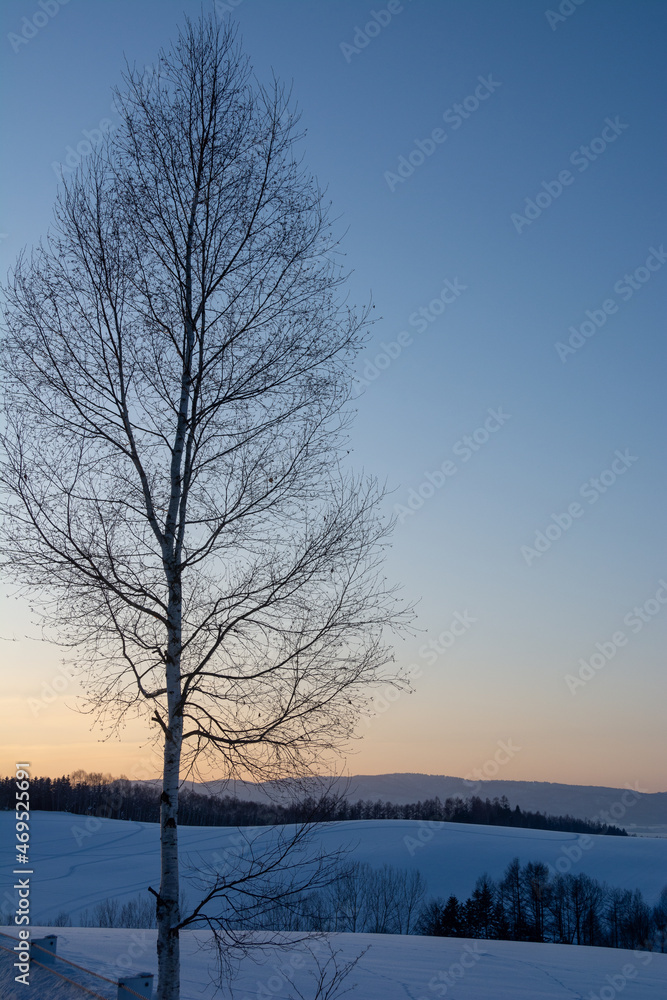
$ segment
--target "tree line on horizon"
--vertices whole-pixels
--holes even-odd
[[[501,826],[600,835],[628,836],[627,831],[614,825],[570,816],[552,816],[511,806],[506,796],[493,799],[450,797],[442,801],[438,797],[404,805],[378,799],[350,802],[346,797],[325,795],[318,799],[308,796],[287,804],[246,801],[229,795],[219,796],[182,789],[179,798],[178,823],[182,826],[264,826],[311,822],[369,820],[413,820]],[[69,812],[75,814],[142,822],[159,822],[160,790],[156,785],[79,770],[59,778],[32,778],[31,783],[31,809],[36,810]],[[0,778],[0,809],[13,809],[15,804],[15,783],[12,777]]]

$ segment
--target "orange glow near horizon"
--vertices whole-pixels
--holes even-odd
[[[559,701],[556,697],[536,713],[534,681],[527,672],[521,689],[506,684],[500,668],[482,705],[465,680],[476,664],[461,660],[459,672],[423,671],[414,697],[401,696],[390,704],[376,697],[377,716],[359,720],[356,739],[321,774],[348,774],[421,773],[465,778],[476,770],[488,779],[548,782],[613,787],[637,787],[648,792],[665,791],[664,765],[658,754],[647,756],[645,746],[659,745],[663,724],[657,699],[653,714],[643,718],[643,745],[619,742],[618,733],[623,731],[626,707],[607,695],[602,686],[595,692],[600,716],[591,721],[584,698]],[[161,756],[151,727],[141,720],[128,723],[117,735],[91,730],[91,717],[75,710],[81,689],[71,670],[64,670],[57,647],[20,637],[3,645],[7,680],[0,703],[4,740],[0,749],[0,774],[11,774],[17,761],[30,761],[32,776],[59,777],[81,769],[139,780],[161,776]],[[226,775],[202,768],[201,779],[216,780]],[[495,762],[501,743],[518,749],[499,755],[502,765]]]
[[[331,767],[321,774],[370,775],[393,773],[418,773],[466,778],[476,768],[486,779],[625,787],[636,784],[644,792],[664,791],[663,769],[657,760],[653,771],[637,776],[629,769],[615,777],[605,765],[603,751],[583,766],[571,755],[558,759],[544,742],[527,754],[528,747],[515,740],[488,740],[481,751],[475,752],[476,738],[443,741],[398,739],[391,744],[373,739],[369,734],[351,746],[349,755],[331,760]],[[5,727],[5,740],[0,751],[0,775],[12,775],[16,761],[30,762],[32,777],[60,777],[81,769],[136,780],[160,778],[161,762],[158,748],[142,736],[139,724],[124,739],[99,740],[88,729],[88,720],[65,706],[55,707],[47,725],[40,727],[39,737],[33,728],[30,741],[17,739],[21,730],[19,707],[14,700],[10,714],[6,702],[2,713],[15,720]],[[522,747],[514,758],[496,770],[493,761],[499,743]],[[206,769],[196,780],[221,780],[225,775]]]

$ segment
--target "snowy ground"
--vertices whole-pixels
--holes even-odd
[[[436,1000],[439,996],[458,1000],[610,1000],[622,994],[623,1000],[657,1000],[667,997],[667,955],[590,948],[508,942],[344,934],[330,937],[343,959],[351,959],[371,945],[346,982],[355,986],[347,996],[352,1000]],[[58,954],[114,980],[132,968],[138,972],[155,970],[155,931],[58,928]],[[301,964],[300,950],[289,952],[265,952],[263,964],[245,961],[234,984],[234,1000],[285,1000],[294,994],[285,978],[285,970],[307,998],[314,995],[306,961]],[[185,933],[182,937],[182,1000],[193,1000],[231,997],[229,989],[217,989],[209,984],[210,955],[201,947],[207,941],[203,934]],[[41,970],[33,969],[30,987],[14,986],[5,953],[0,951],[0,994],[4,1000],[83,1000],[86,994],[71,987],[72,992],[64,992],[61,982]],[[96,982],[94,988],[106,1000],[116,1000],[116,989],[109,983],[86,979],[81,972],[56,965],[82,983]],[[35,929],[35,935],[45,933],[47,929]]]
[[[345,844],[353,847],[351,858],[378,866],[385,862],[401,868],[417,867],[427,881],[428,895],[468,897],[478,876],[485,871],[496,880],[514,856],[523,861],[538,860],[551,864],[557,871],[587,874],[612,885],[631,889],[640,888],[650,906],[654,904],[667,878],[667,839],[600,837],[580,837],[574,834],[495,827],[382,820],[326,824],[319,836],[328,851]],[[146,891],[147,884],[158,885],[158,825],[91,818],[63,813],[34,812],[31,821],[31,901],[33,920],[47,924],[61,911],[69,913],[74,924],[82,911],[111,896],[126,900]],[[198,858],[213,862],[233,846],[239,832],[232,828],[180,827],[179,834],[182,855],[196,866]],[[0,914],[16,906],[11,890],[13,858],[5,853],[0,871]],[[14,813],[0,813],[0,843],[11,844]],[[262,835],[271,836],[273,828],[261,828]]]
[[[656,1000],[667,997],[667,955],[549,945],[370,935],[337,935],[332,939],[348,961],[370,946],[347,982],[357,984],[348,997],[364,1000],[426,1000],[445,996],[457,1000],[558,1000],[614,1000],[621,992],[624,1000]],[[581,838],[572,834],[453,824],[433,824],[405,821],[365,821],[326,825],[318,834],[327,850],[350,844],[353,859],[420,869],[427,882],[429,895],[468,895],[483,870],[497,879],[511,858],[546,861],[560,871],[585,872],[612,885],[641,889],[650,904],[657,898],[667,870],[667,840],[599,837]],[[31,920],[46,924],[63,910],[75,921],[82,911],[107,897],[132,898],[158,882],[158,825],[98,819],[61,813],[34,813],[31,820]],[[115,981],[124,971],[155,971],[155,931],[57,928],[58,954]],[[301,966],[298,952],[264,955],[264,965],[244,962],[233,994],[237,1000],[286,1000],[293,994],[282,970],[291,968],[294,981],[308,999],[314,994],[305,963]],[[3,1000],[76,1000],[89,995],[33,966],[30,987],[13,984],[12,957],[0,949],[0,995]],[[211,959],[204,934],[183,934],[183,1000],[231,996],[210,986]],[[182,827],[179,833],[184,860],[221,858],[238,836],[236,829]],[[15,909],[13,857],[5,855],[0,912]],[[86,979],[84,972],[66,967],[69,975],[107,1000],[116,1000],[116,988],[109,982]],[[12,843],[14,813],[0,813],[0,841]],[[262,828],[262,835],[273,837],[276,828]],[[47,932],[32,926],[33,938]],[[16,928],[4,927],[5,933],[16,935]],[[0,936],[4,948],[13,943]]]

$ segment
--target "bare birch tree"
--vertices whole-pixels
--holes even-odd
[[[118,725],[136,713],[149,718],[164,746],[161,815],[161,880],[157,897],[159,1000],[179,998],[179,880],[177,833],[179,775],[205,764],[218,774],[269,777],[305,772],[349,737],[370,685],[392,674],[382,630],[402,615],[379,570],[389,527],[377,511],[381,494],[375,483],[346,471],[351,363],[363,340],[368,314],[347,307],[337,252],[321,190],[295,157],[299,126],[283,87],[258,85],[230,27],[204,19],[187,25],[149,73],[128,69],[116,102],[122,122],[60,189],[52,231],[38,248],[20,257],[5,290],[3,453],[4,567],[40,604],[48,634],[75,648],[85,665],[90,702]]]

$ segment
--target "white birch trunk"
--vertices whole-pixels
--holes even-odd
[[[160,827],[161,849],[161,880],[157,909],[158,941],[158,981],[157,1000],[180,1000],[180,960],[178,924],[180,920],[179,909],[179,869],[177,824],[179,783],[183,728],[181,693],[182,585],[179,566],[181,555],[185,518],[183,488],[183,458],[187,462],[186,431],[190,400],[190,385],[194,330],[191,320],[192,304],[191,252],[193,236],[193,222],[198,196],[196,191],[192,208],[188,238],[185,290],[187,310],[185,346],[178,419],[170,470],[171,494],[165,527],[163,554],[166,575],[169,588],[168,637],[166,668],[168,707],[168,723],[164,741],[164,761]]]
[[[180,966],[179,933],[175,928],[180,920],[179,905],[178,816],[179,777],[183,726],[180,708],[181,687],[180,676],[180,615],[181,609],[179,600],[178,607],[173,609],[172,633],[169,640],[166,671],[167,677],[169,712],[168,728],[164,742],[163,786],[160,814],[161,874],[159,894],[157,902],[157,940],[158,974],[157,1000],[180,1000]]]

